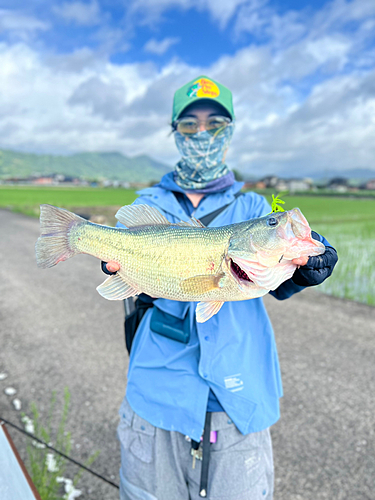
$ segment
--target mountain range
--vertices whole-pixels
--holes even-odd
[[[0,179],[11,178],[27,178],[31,176],[47,176],[53,174],[59,174],[70,177],[77,177],[89,180],[98,180],[105,179],[123,182],[149,182],[158,180],[172,168],[145,155],[128,157],[116,152],[93,153],[89,152],[73,154],[68,156],[25,153],[8,150],[0,149]]]
[[[163,175],[171,170],[170,166],[157,161],[146,155],[141,155],[133,157],[129,157],[117,152],[88,152],[69,155],[54,155],[26,153],[4,149],[0,149],[0,179],[15,178],[27,178],[31,176],[46,176],[54,174],[59,174],[69,177],[74,177],[89,180],[109,180],[134,183],[138,182],[149,183],[158,181]],[[309,177],[315,180],[339,177],[361,180],[375,178],[375,170],[362,168],[338,171],[327,168],[323,170],[317,170],[306,174],[300,173],[300,177]],[[240,174],[245,180],[259,178],[241,170]],[[290,171],[277,173],[280,178],[291,178]]]

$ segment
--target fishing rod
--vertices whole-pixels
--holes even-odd
[[[32,434],[19,427],[13,423],[1,417],[0,418],[0,426],[4,423],[12,427],[18,431],[22,433],[36,441],[42,444],[47,448],[62,456],[67,460],[71,462],[85,470],[104,481],[114,487],[119,489],[119,485],[97,473],[81,463],[63,453]]]

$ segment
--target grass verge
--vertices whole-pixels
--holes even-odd
[[[76,489],[77,484],[83,472],[81,469],[74,477],[72,481],[64,477],[67,465],[67,460],[58,454],[55,454],[43,445],[35,441],[30,441],[27,446],[27,465],[29,473],[34,484],[42,499],[43,500],[68,500],[80,496],[80,491]],[[56,392],[52,393],[48,415],[45,424],[41,420],[39,412],[35,403],[31,404],[32,419],[23,414],[22,419],[25,425],[26,430],[68,456],[72,447],[71,433],[66,431],[66,423],[69,411],[70,394],[68,389],[65,387],[64,396],[64,402],[60,417],[57,422],[57,429],[55,433],[53,431],[53,424],[56,411]],[[100,453],[96,452],[87,459],[84,465],[89,467]]]

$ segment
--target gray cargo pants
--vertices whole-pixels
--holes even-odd
[[[199,500],[199,488],[201,468],[201,461],[197,460],[194,470],[192,466],[191,444],[182,433],[157,428],[134,413],[125,399],[121,408],[121,417],[118,432],[121,448],[120,489],[120,500]],[[217,442],[211,444],[207,500],[273,500],[273,463],[271,439],[269,429],[243,436],[224,412],[212,413],[211,429],[217,431]]]

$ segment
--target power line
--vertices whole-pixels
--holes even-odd
[[[32,434],[19,427],[13,423],[1,417],[0,418],[0,425],[4,423],[14,428],[20,432],[42,444],[46,447],[52,450],[63,457],[67,460],[87,471],[116,488],[119,489],[119,485],[115,483],[95,472],[79,462],[51,446],[42,440],[38,438]]]

